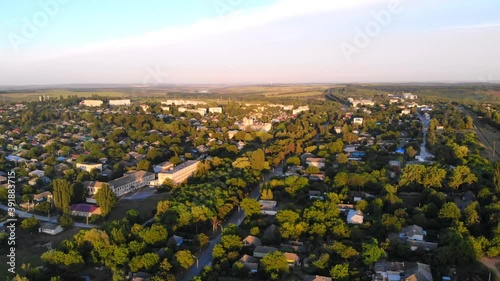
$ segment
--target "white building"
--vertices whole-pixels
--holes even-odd
[[[172,163],[168,161],[167,161],[160,163],[154,166],[153,169],[155,173],[165,172],[173,168],[174,167]]]
[[[170,99],[162,103],[162,104],[171,105],[203,105],[207,103],[202,101],[188,100],[182,100]]]
[[[325,166],[325,158],[306,158],[306,164],[309,166],[314,166],[320,169],[324,168]]]
[[[86,202],[91,203],[97,203],[97,202],[95,198],[95,194],[107,183],[96,181],[86,181],[82,183],[83,187],[87,190],[88,197],[86,198]]]
[[[178,184],[184,182],[188,178],[193,175],[197,168],[200,161],[194,160],[189,160],[179,165],[168,171],[158,173],[158,184],[163,184],[163,182],[167,179],[171,179],[174,183]]]
[[[363,123],[363,118],[356,117],[358,118],[353,118],[353,124],[362,125]]]
[[[91,107],[98,107],[102,105],[103,103],[103,101],[101,100],[82,100],[84,101],[80,102],[80,105]]]
[[[122,177],[113,180],[108,182],[109,186],[117,196],[120,196],[136,190],[149,184],[150,182],[155,180],[155,174],[150,172],[142,171],[136,171],[134,172],[130,172]]]
[[[416,95],[411,94],[413,93],[403,93],[402,95],[404,99],[413,100],[418,98],[418,96]]]
[[[222,113],[222,107],[211,107],[208,109],[209,113]]]
[[[119,100],[110,100],[109,103],[110,105],[115,106],[127,106],[131,104],[131,103],[130,99],[121,99]]]
[[[102,163],[76,163],[76,168],[85,171],[90,172],[94,169],[96,169],[100,171],[102,171]]]
[[[47,223],[43,223],[39,228],[39,233],[44,233],[52,235],[56,235],[64,230],[61,226],[57,224]]]
[[[292,114],[296,114],[310,110],[309,109],[309,107],[307,106],[300,106],[296,109],[292,110]]]

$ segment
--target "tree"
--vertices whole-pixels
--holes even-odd
[[[350,280],[349,279],[349,264],[347,263],[344,263],[340,264],[336,264],[335,267],[334,265],[330,271],[330,275],[333,280],[346,281]]]
[[[286,164],[289,166],[299,166],[301,162],[299,157],[297,156],[292,156],[287,159]]]
[[[59,217],[59,222],[62,228],[63,227],[65,229],[72,227],[74,224],[74,222],[71,216],[67,214],[63,214],[63,215]]]
[[[500,192],[500,161],[498,161],[494,163],[493,168],[494,166],[494,171],[493,182],[497,193]]]
[[[379,247],[377,240],[373,237],[369,243],[362,243],[362,247],[363,251],[362,253],[363,261],[366,265],[371,265],[378,261],[381,258],[385,256],[385,251]]]
[[[245,211],[245,215],[249,217],[250,218],[254,216],[255,215],[260,214],[261,210],[260,209],[260,203],[256,200],[252,198],[244,198],[241,202],[240,204],[241,208]]]
[[[195,260],[192,254],[189,250],[181,250],[176,253],[175,256],[176,261],[180,267],[181,266],[183,269],[187,269],[190,267],[194,264]]]
[[[414,159],[414,158],[417,153],[417,151],[412,147],[414,146],[409,146],[408,148],[407,146],[406,152],[408,155],[410,159]]]
[[[168,235],[167,230],[163,225],[159,224],[153,224],[150,228],[146,228],[141,231],[140,231],[139,235],[144,242],[149,245],[153,246],[157,246],[161,242],[165,242],[167,238]]]
[[[261,199],[264,200],[272,200],[273,198],[273,193],[271,189],[267,188],[266,189],[262,189],[261,194]]]
[[[142,159],[137,164],[137,170],[152,171],[153,169],[152,163],[148,160]]]
[[[177,155],[172,156],[169,160],[169,162],[171,162],[174,166],[178,165],[182,163],[182,159]]]
[[[264,270],[272,280],[278,280],[282,274],[289,272],[289,266],[284,254],[278,251],[275,251],[264,256],[261,260],[261,264]]]
[[[459,220],[461,216],[461,214],[460,210],[454,202],[446,202],[440,210],[438,216],[439,218],[447,220]]]
[[[265,169],[269,169],[269,163],[265,161],[265,155],[263,150],[261,149],[257,149],[257,150],[251,153],[251,161],[250,161],[252,169],[256,171],[261,171]]]
[[[106,216],[110,213],[111,209],[115,207],[117,203],[117,199],[115,194],[107,184],[104,185],[104,186],[99,189],[95,196],[98,205],[100,206],[102,215]]]
[[[477,181],[477,179],[476,175],[472,173],[469,167],[461,165],[462,166],[457,166],[453,171],[450,180],[449,184],[451,188],[457,189],[461,185],[465,183],[470,184]]]
[[[41,255],[41,260],[46,263],[61,270],[73,273],[79,273],[85,264],[83,259],[80,253],[76,251],[72,251],[72,250],[67,253],[61,251],[55,250],[49,250]]]
[[[344,164],[348,162],[349,155],[345,153],[341,153],[336,156],[336,158],[337,162],[341,164]]]
[[[69,213],[70,211],[70,204],[73,193],[69,183],[66,179],[56,179],[52,182],[53,184],[54,202],[56,207],[61,210],[65,213]]]
[[[37,230],[40,225],[40,221],[34,217],[30,217],[30,218],[23,219],[23,220],[21,223],[21,228],[28,231],[32,234]]]
[[[320,170],[318,167],[314,166],[311,165],[306,168],[304,172],[307,174],[317,174],[321,171]]]

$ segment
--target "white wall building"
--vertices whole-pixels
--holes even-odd
[[[193,160],[189,160],[179,165],[168,171],[158,173],[158,184],[163,184],[163,183],[166,179],[170,179],[177,184],[184,182],[188,178],[193,175],[197,168],[200,161]]]
[[[98,107],[102,105],[103,103],[103,101],[101,100],[82,100],[84,101],[80,102],[80,105],[91,107]]]
[[[85,171],[90,172],[94,169],[98,169],[98,170],[102,171],[102,163],[76,163],[76,168]]]
[[[131,103],[130,99],[121,99],[119,100],[110,100],[109,103],[110,105],[115,106],[127,106],[131,104]]]
[[[209,113],[222,113],[223,111],[222,112],[222,107],[211,107],[208,109]]]
[[[120,196],[136,190],[149,184],[150,182],[155,180],[155,174],[150,172],[142,171],[135,171],[124,175],[124,176],[108,182],[109,186],[117,196]]]
[[[44,233],[52,235],[56,235],[64,230],[61,226],[57,224],[47,223],[43,223],[39,228],[39,233]]]

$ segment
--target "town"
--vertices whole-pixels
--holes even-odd
[[[324,86],[314,86],[315,94],[243,95],[245,86],[234,88],[234,93],[219,94],[217,89],[207,91],[193,87],[199,93],[182,95],[166,91],[156,96],[108,96],[103,91],[87,97],[38,92],[31,95],[28,101],[15,100],[0,104],[0,174],[1,253],[10,253],[9,228],[12,217],[16,217],[16,280],[304,280],[317,281],[340,280],[497,280],[500,249],[499,193],[500,189],[500,157],[495,147],[500,127],[498,103],[434,95],[442,88],[430,86],[407,86],[413,91],[401,90],[402,86],[358,85]],[[289,86],[273,86],[261,91],[289,92]],[[296,86],[298,94],[311,89],[305,86]],[[13,192],[16,203],[15,215],[12,210]],[[451,92],[459,91],[462,86],[452,86]]]

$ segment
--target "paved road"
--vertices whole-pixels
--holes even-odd
[[[423,134],[423,141],[420,147],[419,160],[420,161],[425,161],[434,157],[432,154],[427,151],[426,146],[427,131],[428,131],[430,120],[426,119],[421,113],[418,113],[419,118],[421,121],[423,126],[422,130]]]
[[[51,218],[34,214],[30,213],[27,212],[22,210],[16,209],[16,215],[22,218],[26,218],[33,217],[41,221],[50,222],[57,222],[57,220],[55,217],[51,217]],[[99,225],[81,223],[75,222],[74,226],[84,228],[99,228]],[[0,209],[2,209],[8,211],[8,207],[2,204],[0,204]]]
[[[198,266],[194,265],[188,270],[183,280],[186,281],[190,280],[193,276],[198,276],[203,268],[207,265],[212,262],[212,251],[215,245],[219,243],[221,239],[221,232],[215,238],[211,240],[207,248],[206,248],[200,253],[196,255],[199,261]],[[233,213],[228,220],[223,223],[223,228],[232,223],[239,226],[243,221],[245,217],[245,214],[243,210],[240,210]],[[264,176],[263,182],[267,182],[269,179],[278,174],[281,173],[283,164],[280,165]],[[260,185],[257,185],[252,191],[249,195],[250,198],[258,199],[260,195]]]

